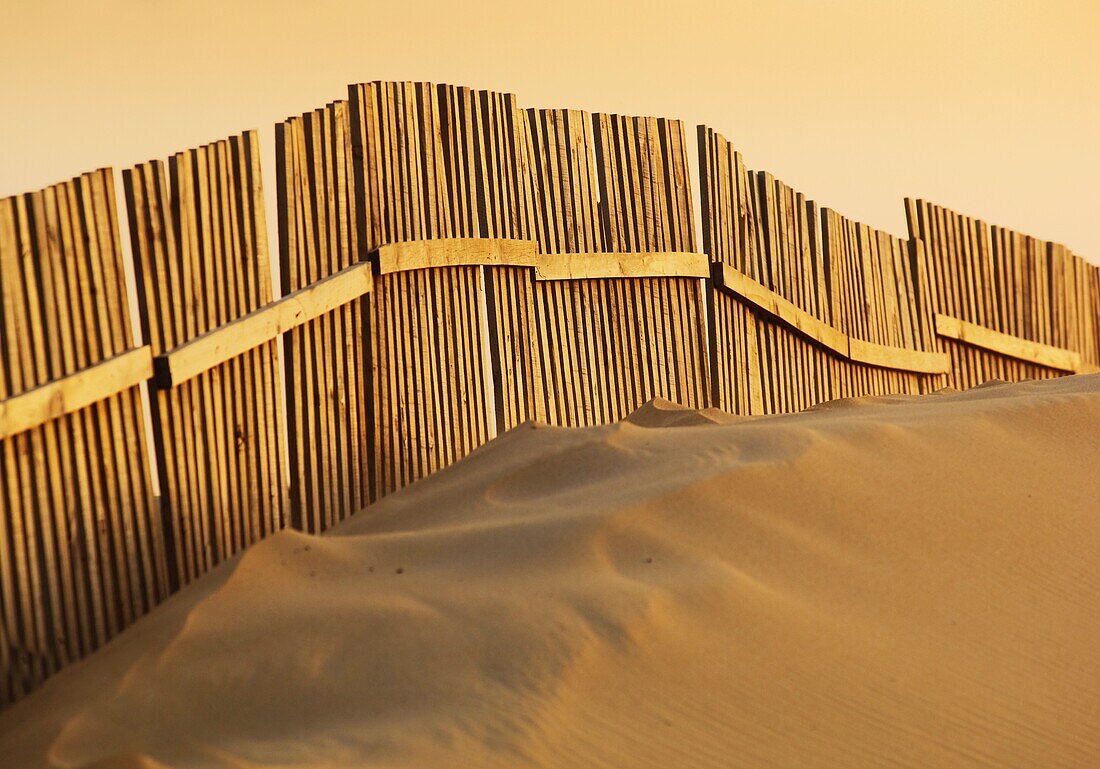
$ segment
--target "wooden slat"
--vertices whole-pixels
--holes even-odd
[[[473,266],[510,266],[534,268],[536,281],[615,278],[679,277],[707,278],[710,273],[706,255],[687,252],[664,251],[642,252],[538,253],[538,243],[526,240],[486,238],[443,238],[392,243],[382,246],[374,252],[380,274],[422,269]]]
[[[768,289],[727,264],[715,265],[714,278],[716,284],[734,294],[749,304],[810,340],[819,344],[843,357],[849,357],[849,339],[847,335],[811,315],[777,293]]]
[[[935,317],[936,332],[941,336],[963,342],[969,345],[1000,354],[1008,357],[1067,372],[1079,372],[1084,370],[1080,353],[1035,342],[1023,338],[1001,333],[967,321],[937,313]]]
[[[370,451],[373,480],[371,495],[374,499],[454,461],[489,439],[496,424],[490,380],[492,347],[484,338],[490,308],[481,298],[485,267],[476,265],[433,270],[413,269],[379,274],[371,300],[368,344],[371,357],[368,400],[371,404]],[[454,238],[507,237],[524,234],[511,228],[519,218],[512,189],[504,189],[492,167],[500,143],[484,126],[498,123],[500,96],[426,83],[378,82],[349,86],[351,142],[354,160],[357,227],[361,233],[360,248],[369,251],[394,243]]]
[[[936,352],[927,352],[898,347],[877,344],[858,339],[849,338],[849,357],[851,361],[886,369],[927,374],[944,374],[950,372],[950,362],[947,354]]]
[[[625,253],[608,253],[541,254],[536,257],[535,270],[535,279],[540,281],[615,278],[639,278],[684,277],[707,278],[710,274],[709,264],[706,255],[687,252],[659,252]]]
[[[607,414],[606,401],[597,399],[594,386],[603,372],[617,371],[609,365],[610,339],[614,338],[615,294],[605,280],[582,284],[564,282],[536,283],[531,290],[531,307],[535,333],[531,335],[534,369],[542,383],[531,392],[531,410],[553,424],[593,424]],[[527,198],[528,230],[537,238],[541,251],[562,253],[603,250],[604,240],[599,221],[597,183],[590,115],[574,110],[526,110],[519,125],[527,157],[528,178],[523,187]]]
[[[319,532],[363,508],[369,498],[373,465],[367,458],[370,439],[370,408],[364,393],[370,376],[369,349],[364,343],[363,319],[371,298],[369,292],[286,333],[283,346],[288,424],[288,455],[290,474],[290,523],[304,531]],[[357,195],[347,102],[335,102],[276,125],[279,239],[282,291],[284,295],[306,288],[364,259],[360,247],[361,232],[355,206]]]
[[[373,283],[371,264],[364,262],[347,267],[341,271],[206,333],[154,359],[155,376],[158,387],[164,389],[174,387],[239,356],[348,303],[371,291]]]
[[[531,335],[537,345],[535,413],[542,408],[549,421],[561,424],[592,424],[618,420],[653,397],[666,397],[695,406],[707,405],[709,394],[706,367],[704,311],[698,278],[672,277],[668,273],[702,274],[702,269],[656,266],[651,269],[614,261],[639,258],[622,254],[694,251],[694,236],[681,125],[676,121],[582,113],[574,110],[530,110],[525,117],[528,181],[522,185],[532,220],[530,227],[543,253],[564,254],[578,267],[566,270],[564,262],[535,283],[532,299],[536,329]],[[620,254],[605,262],[604,251]],[[633,275],[638,280],[614,280]],[[586,274],[589,280],[570,280]]]
[[[727,263],[744,274],[755,274],[755,256],[758,245],[753,207],[751,203],[746,170],[741,156],[725,138],[704,126],[698,126],[698,144],[701,194],[703,249],[714,262]],[[760,351],[763,327],[747,305],[728,292],[718,290],[714,281],[708,281],[708,340],[712,386],[711,400],[716,406],[738,414],[764,414],[764,398]]]
[[[138,385],[152,376],[153,366],[150,346],[142,346],[120,354],[89,367],[23,392],[0,402],[0,440],[7,438],[114,396]]]
[[[529,240],[467,237],[463,238],[446,238],[389,243],[380,247],[371,255],[377,261],[379,274],[388,274],[396,272],[440,267],[506,266],[533,267],[541,263],[536,242]]]

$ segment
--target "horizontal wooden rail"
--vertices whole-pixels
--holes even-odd
[[[4,439],[81,409],[131,388],[150,378],[153,369],[151,347],[143,346],[123,353],[69,375],[0,401],[0,439]]]
[[[929,374],[947,373],[951,368],[947,354],[886,346],[852,338],[803,310],[788,300],[726,264],[709,265],[706,254],[682,252],[540,254],[534,241],[502,239],[455,238],[414,241],[390,244],[378,249],[376,259],[380,273],[440,267],[476,266],[513,266],[532,267],[539,281],[610,278],[678,277],[713,277],[717,284],[812,341],[847,359],[873,366]]]
[[[806,338],[849,360],[878,367],[928,374],[944,374],[950,371],[950,362],[947,354],[881,345],[850,337],[841,331],[810,314],[785,298],[727,264],[715,263],[711,265],[713,278],[716,284]]]
[[[201,336],[154,359],[155,381],[161,390],[173,387],[271,340],[288,331],[335,309],[371,291],[373,284],[372,268],[369,261],[355,264]]]
[[[382,246],[375,253],[379,274],[440,267],[484,266],[506,266],[535,267],[539,258],[537,242],[529,240],[481,238],[443,238],[392,243]]]
[[[896,348],[853,339],[726,264],[709,265],[705,254],[678,252],[540,254],[534,241],[512,239],[448,238],[393,243],[378,248],[370,262],[359,263],[195,339],[153,360],[156,385],[162,389],[173,387],[371,291],[373,261],[379,274],[421,269],[468,266],[516,266],[533,268],[538,281],[609,278],[681,277],[713,277],[719,285],[790,328],[844,358],[879,367],[933,374],[948,372],[949,362],[945,354]]]
[[[852,361],[878,367],[927,374],[945,374],[950,372],[950,359],[946,353],[928,352],[883,345],[849,337],[849,357]]]
[[[710,276],[708,257],[704,254],[688,252],[649,252],[641,253],[619,252],[602,252],[598,253],[578,253],[540,254],[535,269],[536,280],[544,281],[582,279],[664,277],[686,277],[705,278]]]
[[[482,238],[441,238],[388,244],[377,249],[374,258],[380,274],[422,269],[470,266],[513,266],[534,268],[536,281],[609,278],[692,277],[704,278],[710,276],[707,255],[687,252],[634,252],[557,253],[547,254],[539,253],[537,243],[530,240]]]
[[[936,334],[1009,357],[1054,369],[1076,373],[1083,373],[1093,366],[1082,361],[1081,355],[1077,352],[1047,345],[1000,332],[950,316],[935,314]]]

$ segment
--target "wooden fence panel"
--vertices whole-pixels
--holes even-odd
[[[112,397],[0,440],[0,706],[26,694],[56,670],[96,649],[167,596],[168,579],[159,512],[152,493],[138,386],[130,386]],[[112,171],[103,169],[36,192],[0,200],[0,401],[90,367],[134,348],[119,237]]]
[[[533,312],[537,334],[529,339],[535,345],[542,388],[532,394],[535,414],[554,425],[588,425],[607,421],[622,408],[606,408],[619,397],[619,388],[610,385],[607,378],[615,374],[607,355],[614,344],[608,325],[608,297],[612,292],[613,280],[540,282],[533,286]],[[577,110],[529,110],[524,114],[530,179],[527,188],[532,230],[542,253],[580,253],[604,251],[604,242],[599,220],[599,196],[591,115]]]
[[[1085,361],[1095,368],[1100,368],[1100,267],[1091,264],[1075,254],[1073,260],[1076,278],[1078,317],[1078,337],[1080,341],[1080,351]]]
[[[483,337],[487,321],[482,300],[483,276],[477,266],[395,272],[377,277],[369,326],[371,377],[368,395],[373,404],[372,445],[374,499],[452,463],[486,441],[491,433],[490,417],[492,406],[484,373]],[[383,244],[411,240],[478,235],[469,218],[470,207],[456,211],[452,197],[455,186],[445,147],[443,110],[450,96],[431,84],[380,82],[349,86],[360,244],[369,251]]]
[[[887,347],[928,352],[940,350],[933,334],[927,282],[917,257],[919,246],[849,219],[826,209],[822,215],[824,243],[831,284],[836,293],[837,327],[853,339]],[[915,394],[940,386],[940,377],[858,363],[858,354],[853,350],[853,360],[840,366],[841,383],[835,397],[896,394]]]
[[[700,407],[708,402],[703,308],[699,281],[679,278],[532,282],[529,268],[490,266],[389,274],[378,280],[372,349],[376,386],[376,463],[380,493],[405,484],[464,455],[496,432],[533,417],[560,424],[588,424],[618,420],[652,397],[661,396]],[[394,241],[444,237],[535,238],[544,252],[604,252],[614,227],[615,250],[692,250],[694,238],[682,130],[679,122],[589,115],[578,111],[518,111],[512,95],[425,84],[377,83],[352,87],[353,141],[363,182],[363,224],[371,248]],[[396,335],[399,294],[413,292],[435,303],[423,322],[405,319],[404,339]],[[395,385],[386,374],[399,361],[409,361],[422,378]],[[436,316],[462,320],[437,340]],[[454,435],[436,434],[455,421],[436,417],[445,412],[460,415]],[[439,281],[459,281],[449,292],[431,289]],[[419,300],[399,310],[414,315],[425,307]],[[479,381],[462,372],[488,371]],[[597,133],[607,150],[597,148]]]
[[[936,313],[1013,337],[1079,353],[1084,362],[1095,363],[1097,354],[1096,293],[1089,266],[1062,246],[989,224],[924,201],[907,199],[906,210],[911,238],[921,240]],[[955,339],[941,340],[951,357],[950,385],[964,390],[992,379],[1014,381],[1059,376],[1069,372],[1010,356]]]
[[[751,253],[757,260],[755,271],[760,282],[817,319],[829,322],[824,292],[826,262],[818,238],[820,212],[815,204],[767,172],[748,172],[748,198],[755,213],[757,246]],[[832,391],[832,379],[828,354],[817,346],[777,325],[763,321],[757,335],[768,354],[762,356],[763,393],[766,413],[799,411],[828,399]]]
[[[124,172],[142,328],[156,355],[166,352],[270,302],[272,295],[257,141],[252,132],[171,156],[169,163],[151,161]],[[175,583],[185,584],[244,547],[283,526],[286,503],[284,463],[285,439],[277,371],[276,344],[273,340],[170,388],[157,390],[152,402],[154,432]]]
[[[443,148],[448,170],[448,185],[458,233],[483,238],[531,239],[526,135],[522,111],[517,107],[514,95],[441,84]],[[486,360],[482,360],[492,384],[495,419],[490,434],[500,433],[528,419],[546,419],[540,402],[533,394],[542,389],[540,362],[530,341],[539,333],[535,323],[531,270],[512,266],[484,266],[479,268],[485,306]]]
[[[533,391],[529,414],[554,424],[587,425],[618,421],[655,396],[698,407],[709,404],[704,314],[699,279],[679,278],[594,279],[538,281],[533,288],[533,332],[516,343],[533,345]],[[677,121],[590,114],[575,110],[526,110],[525,119],[528,178],[524,183],[530,232],[543,253],[590,253],[694,250],[694,234],[682,125]]]
[[[743,274],[759,281],[757,248],[755,195],[750,193],[747,170],[741,155],[723,136],[704,126],[698,126],[698,141],[702,215],[703,248],[713,262],[729,264]],[[711,286],[708,291],[710,321],[708,329],[714,405],[731,413],[750,415],[765,413],[759,337],[762,323],[747,306],[729,293],[716,290]]]
[[[821,243],[820,211],[814,203],[767,173],[749,171],[740,153],[721,135],[701,125],[699,131],[700,175],[704,201],[703,224],[705,249],[713,262],[728,264],[824,323],[832,325],[834,309],[828,290],[827,250]],[[840,364],[828,352],[780,324],[751,311],[734,297],[712,289],[709,296],[711,316],[710,340],[715,378],[715,397],[720,407],[742,414],[773,414],[804,409],[838,394]]]
[[[928,373],[943,365],[934,333],[929,280],[920,245],[859,224],[815,204],[768,173],[748,170],[741,156],[725,138],[704,126],[698,127],[705,249],[713,262],[730,267],[796,313],[842,342],[840,347],[777,318],[762,306],[750,311],[737,295],[711,289],[710,343],[716,402],[723,408],[745,414],[799,411],[829,399],[871,394],[914,393],[932,388],[938,377]]]
[[[681,121],[658,118],[597,114],[593,116],[596,159],[600,184],[600,212],[606,250],[624,253],[655,251],[692,252],[697,251],[685,136]],[[656,396],[698,409],[710,405],[703,282],[697,278],[646,278],[614,282],[611,305],[623,344],[618,345],[616,367],[624,378],[621,387],[626,400],[609,419],[618,420]]]
[[[283,345],[287,407],[291,526],[317,533],[364,507],[370,498],[372,462],[368,461],[373,403],[366,397],[370,363],[364,341],[364,315],[370,312],[368,294],[287,333]],[[314,283],[365,258],[354,213],[354,167],[347,102],[337,102],[276,125],[281,288],[284,295]]]

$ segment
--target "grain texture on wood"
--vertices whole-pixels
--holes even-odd
[[[359,263],[272,302],[239,318],[205,333],[155,358],[156,381],[159,388],[171,388],[225,363],[321,316],[331,312],[368,293],[374,284],[370,263]]]
[[[639,278],[679,278],[683,277],[706,278],[710,275],[708,260],[704,254],[669,252],[620,253],[541,254],[536,257],[535,268],[535,279],[540,281],[555,280],[577,280]]]
[[[356,215],[355,165],[348,103],[340,101],[276,124],[276,158],[281,288],[284,295],[295,295],[350,272],[348,279],[346,302],[333,303],[284,335],[282,349],[288,425],[289,521],[296,528],[317,533],[363,508],[370,497],[372,466],[369,456],[372,405],[365,392],[370,376],[370,349],[365,343],[365,317],[369,311],[371,279],[367,272],[362,222]],[[355,282],[364,290],[352,297]]]
[[[30,692],[53,672],[97,649],[168,595],[169,584],[160,513],[153,494],[138,385],[150,374],[150,350],[137,346],[131,332],[112,171],[103,169],[39,191],[0,200],[0,422],[4,425],[0,441],[0,706]]]
[[[849,357],[853,362],[865,364],[881,368],[926,374],[947,374],[950,370],[949,359],[945,353],[927,352],[877,344],[857,339],[849,339]]]
[[[393,243],[382,246],[376,252],[379,274],[440,267],[501,266],[534,267],[541,263],[536,242],[527,240],[470,237],[466,238],[450,238]]]
[[[270,337],[269,316],[231,324],[272,303],[272,291],[258,147],[256,135],[251,132],[173,155],[167,162],[151,161],[124,171],[141,325],[156,357],[180,349],[175,387],[157,390],[150,403],[174,585],[184,585],[245,547],[284,526],[287,492],[284,464],[286,433],[282,413],[275,340]]]
[[[936,314],[935,319],[937,333],[941,336],[952,339],[1008,357],[1032,363],[1049,368],[1072,373],[1080,372],[1083,366],[1080,353],[1001,333],[979,325],[941,314]]]
[[[783,297],[737,271],[730,265],[722,264],[720,270],[715,273],[716,282],[722,288],[732,293],[756,309],[779,321],[811,341],[815,342],[843,357],[849,357],[849,338],[843,333],[804,311]]]
[[[146,346],[133,349],[61,378],[55,379],[0,402],[0,440],[7,438],[104,400],[141,384],[152,376],[153,369],[150,348]]]

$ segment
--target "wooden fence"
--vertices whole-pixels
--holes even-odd
[[[371,310],[368,293],[351,300],[288,332],[284,337],[285,383],[288,431],[291,525],[305,531],[320,531],[365,506],[370,496],[374,468],[368,461],[367,444],[377,432],[371,428],[373,400],[366,397],[372,358],[369,347],[363,347],[364,329],[374,328],[366,314]],[[355,194],[351,143],[346,102],[338,102],[277,125],[279,253],[283,295],[301,291],[360,263],[360,233],[352,213]],[[367,270],[360,279],[368,282],[372,277]]]
[[[181,586],[283,525],[318,533],[385,495],[461,458],[500,432],[531,418],[565,426],[617,421],[653,397],[744,414],[786,413],[839,397],[932,391],[942,387],[1094,370],[1099,360],[1100,271],[1062,248],[918,201],[906,201],[910,238],[898,238],[826,210],[766,172],[751,171],[727,139],[705,126],[698,129],[698,202],[693,192],[684,126],[675,120],[520,107],[512,95],[445,85],[382,82],[350,86],[349,97],[276,125],[278,257],[268,252],[257,136],[250,132],[123,171],[140,341],[133,338],[112,173],[104,170],[0,204],[0,704],[18,699],[66,664],[92,651]],[[150,426],[142,419],[142,388],[149,388]],[[271,282],[275,257],[282,282]]]
[[[947,362],[933,333],[927,276],[920,242],[905,241],[822,208],[768,173],[747,170],[741,155],[719,134],[701,125],[699,132],[704,249],[716,265],[715,280],[728,291],[711,291],[711,346],[714,403],[725,410],[747,414],[768,414],[800,410],[829,399],[869,394],[918,393],[941,386],[938,374],[947,373]]]
[[[931,301],[936,331],[952,362],[947,382],[958,389],[972,387],[990,379],[1017,380],[1025,378],[1042,378],[1096,370],[1099,353],[1097,326],[1100,303],[1100,271],[1059,244],[1045,241],[986,223],[923,201],[905,200],[910,236],[924,242],[932,295]]]

